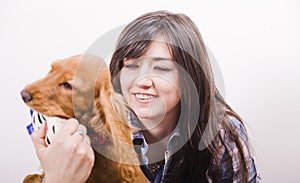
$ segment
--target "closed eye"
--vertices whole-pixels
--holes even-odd
[[[124,67],[130,69],[137,69],[139,67],[138,64],[132,63],[130,64],[125,64]]]
[[[64,82],[59,85],[64,87],[64,88],[72,90],[73,88],[71,84],[67,82]]]
[[[155,70],[167,72],[167,71],[171,71],[172,69],[165,67],[161,66],[157,66],[153,68],[155,69]]]

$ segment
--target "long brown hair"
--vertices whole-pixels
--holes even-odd
[[[228,114],[232,115],[240,119],[238,115],[229,107],[220,94],[215,85],[208,55],[203,40],[197,27],[190,18],[183,14],[175,14],[165,11],[157,11],[142,15],[127,25],[119,37],[116,48],[111,60],[110,67],[114,87],[117,92],[121,93],[120,84],[118,75],[123,66],[123,62],[124,58],[139,58],[145,53],[152,40],[157,36],[163,36],[167,43],[173,59],[179,66],[182,86],[181,87],[181,111],[180,118],[178,122],[181,132],[180,134],[182,138],[188,137],[188,141],[183,141],[181,146],[172,156],[169,170],[164,178],[164,182],[206,182],[205,174],[208,168],[211,159],[213,155],[217,150],[217,146],[216,142],[220,139],[218,132],[220,125],[231,134],[236,142],[238,147],[242,147],[230,126],[225,123],[224,117]],[[247,172],[245,162],[242,167],[245,174],[244,180],[247,181]],[[243,158],[240,162],[244,162]]]

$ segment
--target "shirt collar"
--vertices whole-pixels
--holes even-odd
[[[180,136],[180,129],[178,124],[175,129],[173,131],[169,139],[167,149],[168,152],[172,151],[174,147],[175,147],[179,144]],[[136,132],[138,133],[132,134],[131,135],[133,141],[135,141],[137,139],[141,140],[139,143],[141,144],[134,144],[137,145],[141,145],[142,149],[143,155],[147,155],[146,154],[148,150],[148,145],[146,141],[142,132],[140,131]],[[130,126],[140,129],[142,128],[142,124],[134,113],[135,112],[130,112],[128,117]]]

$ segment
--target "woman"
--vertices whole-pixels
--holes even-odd
[[[110,67],[114,85],[116,90],[123,94],[130,106],[139,118],[142,128],[140,135],[142,143],[155,144],[155,149],[151,152],[151,147],[141,155],[150,166],[143,168],[151,181],[158,182],[256,182],[257,178],[255,166],[249,150],[246,133],[240,118],[226,103],[216,88],[213,79],[208,56],[200,34],[195,24],[186,16],[182,14],[175,14],[164,11],[159,11],[146,14],[131,22],[122,32],[117,43],[116,49],[112,57]],[[159,170],[152,169],[154,173],[147,173],[149,168],[157,167],[157,161],[165,165]],[[164,159],[165,152],[167,153]]]
[[[254,161],[250,153],[247,135],[241,119],[226,103],[215,86],[208,56],[200,34],[195,24],[186,16],[182,14],[175,14],[164,11],[158,11],[143,15],[130,23],[122,32],[117,43],[116,49],[112,57],[110,67],[115,90],[123,94],[133,111],[130,116],[130,121],[132,125],[141,129],[133,137],[136,150],[140,155],[141,167],[148,179],[154,182],[259,182]],[[90,148],[73,139],[72,143],[79,143],[80,153],[73,153],[74,157],[79,157],[77,162],[72,162],[72,156],[69,160],[63,159],[63,155],[74,151],[67,145],[60,149],[60,154],[52,150],[47,149],[40,145],[43,134],[40,130],[32,136],[38,154],[46,172],[46,181],[62,180],[67,175],[59,176],[67,169],[70,177],[66,182],[79,182],[86,179],[92,166],[93,155]],[[72,135],[78,127],[78,123],[74,121],[63,126],[71,133],[59,137],[72,139]],[[46,154],[52,157],[61,157],[61,162],[45,158]]]

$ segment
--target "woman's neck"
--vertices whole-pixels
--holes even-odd
[[[151,144],[159,142],[163,140],[164,140],[168,139],[169,133],[170,135],[173,129],[169,128],[163,128],[159,126],[161,125],[158,125],[158,126],[152,129],[148,130],[143,130],[143,134],[148,144]]]
[[[165,143],[166,146],[169,138],[169,137],[176,126],[179,118],[180,113],[180,109],[179,104],[178,106],[171,111],[170,111],[166,114],[161,122],[154,127],[150,129],[143,130],[143,134],[148,144],[156,143],[162,141],[166,141],[166,145]]]

